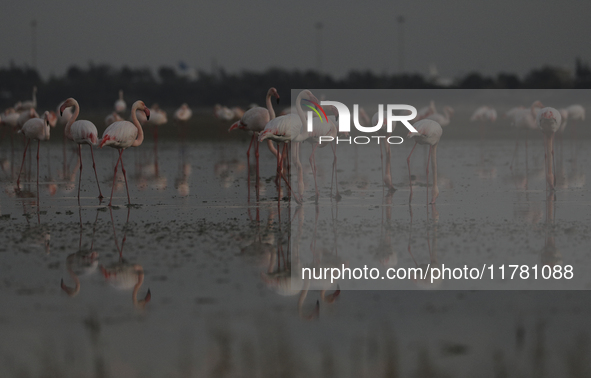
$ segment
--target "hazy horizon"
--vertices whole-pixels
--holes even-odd
[[[460,0],[451,2],[401,1],[394,4],[384,1],[361,3],[352,1],[319,3],[309,1],[290,3],[259,1],[240,3],[228,1],[200,4],[175,0],[166,3],[152,2],[123,3],[110,0],[99,3],[72,4],[61,0],[50,3],[35,0],[28,2],[10,1],[7,7],[17,17],[7,17],[0,26],[2,34],[0,66],[6,67],[12,62],[17,65],[32,65],[32,19],[37,21],[37,69],[45,79],[51,74],[62,75],[72,64],[84,67],[90,62],[118,67],[124,66],[157,68],[161,66],[176,66],[179,61],[185,62],[189,67],[210,72],[214,61],[228,72],[247,70],[262,71],[272,67],[288,69],[317,69],[317,23],[322,21],[322,71],[338,78],[352,70],[370,70],[376,73],[399,73],[399,32],[398,16],[404,15],[405,72],[429,74],[429,67],[435,65],[442,77],[454,78],[475,71],[488,75],[506,72],[522,75],[532,69],[547,65],[573,69],[576,57],[591,61],[590,49],[580,47],[578,41],[591,31],[591,26],[586,20],[591,4],[568,1],[560,3],[540,2],[534,7],[530,2],[501,0],[493,4]]]

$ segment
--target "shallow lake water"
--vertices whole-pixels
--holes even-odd
[[[288,200],[287,188],[277,193],[274,157],[261,145],[259,186],[257,191],[253,152],[250,166],[246,163],[247,136],[203,142],[166,137],[156,146],[150,137],[140,147],[123,152],[132,206],[128,207],[124,180],[119,170],[111,209],[107,206],[117,151],[94,149],[99,181],[105,200],[99,201],[88,147],[84,145],[80,207],[77,200],[78,160],[71,144],[64,152],[60,139],[41,145],[39,197],[37,201],[35,155],[25,165],[20,191],[15,190],[22,149],[19,139],[14,155],[6,139],[2,145],[0,181],[0,332],[1,376],[141,377],[370,376],[583,376],[589,372],[591,347],[587,326],[591,308],[588,302],[591,198],[585,182],[590,170],[591,139],[567,137],[556,141],[557,194],[551,195],[545,189],[543,144],[539,134],[531,132],[526,153],[523,135],[516,151],[514,134],[445,138],[445,132],[437,151],[439,196],[436,207],[426,204],[426,149],[417,147],[412,158],[413,198],[411,204],[407,160],[412,142],[392,147],[392,180],[396,189],[392,194],[382,184],[383,170],[378,146],[339,146],[337,172],[341,201],[331,197],[332,153],[329,146],[316,151],[320,198],[315,205],[313,176],[308,161],[310,146],[301,146],[305,193],[303,206]],[[314,284],[289,280],[290,270],[305,266],[340,266],[410,267],[441,263],[451,267],[493,265],[496,273],[500,264],[574,266],[574,277],[571,281],[495,280],[474,281],[444,280],[432,284],[415,280],[401,280],[379,285],[368,280]]]

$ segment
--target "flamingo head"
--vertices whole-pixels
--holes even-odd
[[[259,139],[258,137],[259,142],[265,141],[264,140],[269,138],[273,132],[269,129],[264,129],[259,135]]]
[[[63,102],[59,109],[60,113],[60,116],[62,116],[65,109],[69,107],[75,106],[77,104],[76,100],[72,98],[69,98]]]
[[[139,110],[143,111],[145,114],[148,121],[150,117],[150,111],[143,101],[138,101],[133,105],[135,106],[136,104],[136,109]]]
[[[228,132],[230,132],[235,129],[246,129],[246,125],[241,122],[243,121],[240,120],[236,122],[229,128]]]
[[[300,95],[303,97],[301,98],[305,98],[311,101],[318,103],[320,103],[320,101],[314,96],[310,90],[303,90]]]
[[[271,87],[268,92],[268,95],[273,96],[276,98],[276,103],[279,104],[280,102],[280,97],[276,88],[272,87]]]
[[[49,113],[47,117],[47,119],[49,123],[52,128],[56,126],[57,122],[57,116],[55,112],[53,111],[49,111]]]

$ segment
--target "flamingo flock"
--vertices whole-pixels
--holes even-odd
[[[337,137],[343,136],[338,127],[338,110],[332,106],[320,107],[318,98],[309,90],[299,92],[291,112],[277,117],[272,101],[274,97],[279,104],[280,96],[276,88],[268,88],[265,98],[266,107],[253,106],[245,112],[238,108],[228,108],[217,104],[214,109],[215,116],[222,120],[237,120],[230,126],[228,131],[239,129],[247,132],[252,136],[246,153],[248,161],[253,144],[256,161],[256,187],[258,196],[260,175],[260,158],[259,143],[264,142],[276,160],[276,172],[275,181],[278,188],[278,199],[282,199],[281,184],[283,180],[290,196],[299,204],[304,202],[304,171],[301,161],[301,144],[307,142],[312,146],[308,160],[314,183],[314,201],[318,203],[320,196],[317,174],[317,151],[330,143],[332,151],[332,176],[336,189],[334,196],[331,183],[330,199],[340,200],[337,172]],[[105,118],[106,129],[99,140],[98,129],[91,121],[78,119],[81,105],[73,98],[68,98],[58,106],[58,114],[47,110],[40,118],[37,112],[37,88],[33,88],[32,99],[17,103],[14,107],[6,110],[0,117],[4,131],[17,131],[25,136],[26,140],[21,166],[16,183],[18,189],[27,151],[31,140],[38,140],[37,150],[39,155],[40,142],[48,140],[51,127],[57,124],[64,125],[64,138],[78,144],[79,175],[78,180],[78,201],[79,205],[82,180],[82,145],[89,145],[99,199],[103,198],[94,157],[93,146],[108,146],[118,150],[119,154],[114,166],[112,190],[108,206],[112,206],[118,168],[120,163],[126,188],[127,203],[132,204],[122,152],[128,148],[141,146],[144,140],[144,127],[153,127],[155,144],[158,138],[158,127],[168,124],[167,114],[154,103],[149,109],[143,101],[134,101],[128,121],[120,115],[128,108],[122,90],[115,102],[113,112]],[[545,106],[539,101],[535,101],[528,107],[514,107],[503,115],[516,130],[526,130],[526,137],[530,130],[539,130],[544,138],[545,157],[544,161],[547,190],[555,191],[556,179],[554,171],[554,135],[561,135],[570,123],[569,128],[574,129],[574,125],[585,120],[585,108],[577,104],[559,109]],[[407,158],[410,191],[409,202],[413,197],[413,178],[410,161],[417,144],[428,146],[426,171],[427,175],[427,188],[431,188],[431,198],[426,201],[434,205],[439,195],[437,176],[437,149],[444,129],[453,123],[454,109],[444,105],[440,113],[432,100],[428,105],[419,109],[413,121],[416,132],[408,133],[407,138],[415,142]],[[392,158],[390,143],[380,147],[382,163],[383,184],[390,194],[396,191],[392,178]],[[489,105],[484,105],[475,109],[469,120],[479,124],[482,131],[486,125],[497,123],[497,110]],[[173,121],[183,126],[192,116],[192,111],[186,103],[173,113]],[[375,113],[371,120],[362,108],[358,115],[362,123],[375,126],[386,118],[384,114]],[[378,131],[378,135],[387,138],[391,136],[397,123],[393,123],[390,133],[385,131],[385,126]],[[295,165],[295,186],[291,181],[291,161]],[[433,176],[429,186],[429,169]],[[37,184],[39,181],[39,170],[37,170]],[[520,141],[516,140],[516,152]],[[334,113],[329,116],[325,112]]]

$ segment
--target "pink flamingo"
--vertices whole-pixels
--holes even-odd
[[[97,184],[99,191],[99,199],[103,198],[100,188],[92,146],[97,144],[98,140],[98,132],[96,126],[91,122],[87,120],[77,120],[80,109],[78,102],[73,98],[68,98],[60,107],[60,116],[63,112],[65,108],[71,107],[75,108],[73,116],[69,120],[65,127],[65,134],[67,138],[77,143],[80,163],[80,172],[78,190],[78,202],[80,205],[80,192],[82,169],[81,145],[85,144],[89,145],[93,162],[93,167]]]
[[[278,104],[280,97],[275,87],[271,87],[268,91],[266,97],[266,108],[258,107],[252,108],[245,112],[241,119],[235,123],[229,128],[229,132],[235,129],[240,129],[248,132],[252,134],[251,142],[247,151],[247,160],[249,161],[250,152],[253,142],[255,143],[255,152],[257,171],[257,182],[258,184],[259,170],[259,150],[258,137],[260,132],[263,131],[269,121],[275,119],[275,112],[272,104],[271,97],[275,97]],[[267,140],[267,144],[270,151],[277,157],[277,152],[271,140]]]
[[[448,106],[445,106],[443,110],[443,114],[436,112],[426,117],[425,119],[428,119],[433,120],[440,124],[441,127],[445,127],[445,126],[449,125],[450,121],[451,121],[451,117],[454,113],[454,109]]]
[[[185,122],[189,120],[192,116],[192,111],[186,103],[183,103],[180,108],[176,110],[173,116],[173,120],[177,122]]]
[[[556,182],[554,174],[554,154],[553,143],[555,134],[559,129],[562,121],[560,113],[557,109],[549,107],[544,107],[536,113],[536,126],[541,129],[544,137],[545,153],[546,179],[548,185],[551,191],[554,191]]]
[[[123,97],[123,90],[119,90],[119,99],[115,102],[114,107],[114,108],[117,113],[121,113],[125,111],[127,107],[126,103]]]
[[[39,184],[39,155],[40,141],[45,140],[49,140],[50,134],[50,126],[47,119],[48,115],[48,112],[44,112],[43,118],[33,118],[28,120],[18,132],[21,133],[28,139],[24,150],[23,159],[17,180],[17,188],[20,188],[20,177],[23,167],[28,147],[31,139],[35,139],[38,141],[37,156],[37,197],[39,196],[39,192],[38,188]]]
[[[302,203],[302,200],[292,191],[291,187],[282,170],[283,156],[287,150],[287,143],[293,142],[301,142],[307,138],[299,139],[300,134],[305,135],[302,131],[306,126],[306,119],[303,111],[301,107],[301,100],[305,99],[319,103],[318,99],[308,90],[303,90],[298,96],[296,100],[296,107],[299,114],[289,114],[275,118],[268,123],[259,135],[259,142],[269,139],[278,143],[283,143],[283,149],[280,153],[278,146],[277,163],[277,177],[282,177],[286,183],[289,189],[293,194],[297,203]]]
[[[442,127],[435,120],[425,119],[418,122],[413,125],[417,132],[415,133],[409,132],[407,137],[414,138],[415,143],[407,159],[407,163],[409,172],[410,192],[409,202],[410,200],[411,202],[413,193],[412,188],[412,181],[410,167],[410,158],[417,144],[429,144],[429,153],[427,161],[426,175],[427,179],[427,198],[428,200],[429,160],[432,162],[433,180],[432,199],[431,204],[434,204],[438,196],[439,192],[437,184],[437,163],[436,152],[438,144],[442,134]]]
[[[126,176],[126,171],[123,164],[122,155],[124,149],[131,147],[136,147],[141,145],[144,139],[144,133],[142,127],[137,118],[136,113],[137,109],[144,111],[148,120],[151,113],[143,101],[136,101],[133,105],[131,111],[131,116],[132,122],[126,121],[118,121],[109,126],[104,132],[99,147],[101,148],[106,145],[119,150],[119,156],[114,169],[114,178],[109,206],[111,206],[113,193],[115,186],[117,167],[120,161],[125,181],[128,200],[128,204],[131,204]]]

